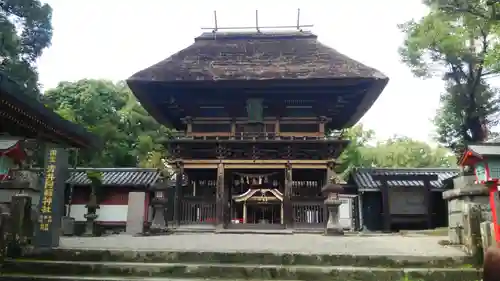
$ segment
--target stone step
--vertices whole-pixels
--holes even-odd
[[[140,277],[120,276],[116,277],[108,276],[103,277],[83,276],[61,276],[39,275],[8,274],[0,275],[0,281],[65,281],[220,281],[220,279],[192,279],[170,278]],[[235,281],[252,281],[250,280],[232,280]],[[272,280],[275,281],[280,281],[278,280]],[[292,280],[286,280],[289,281],[294,281]]]
[[[368,280],[393,281],[397,280],[424,281],[476,281],[481,279],[480,271],[472,268],[391,268],[369,267],[340,266],[284,265],[256,264],[208,264],[158,263],[110,262],[66,261],[9,260],[4,262],[2,269],[3,274],[16,274],[70,276],[74,275],[79,276],[152,277],[175,278],[201,278],[234,280],[243,279],[270,280],[304,280],[327,281]]]
[[[22,259],[73,261],[102,261],[125,262],[139,262],[148,263],[152,262],[183,263],[204,263],[208,262],[212,263],[231,264],[261,264],[284,265],[349,266],[396,268],[407,267],[419,268],[423,267],[444,268],[457,267],[461,268],[472,263],[470,257],[462,256],[456,257],[416,256],[394,255],[390,256],[376,255],[357,255],[335,254],[330,255],[320,254],[296,254],[274,253],[242,252],[211,252],[147,251],[117,250],[87,250],[65,249],[54,249],[54,250],[42,252],[34,252],[26,255]]]

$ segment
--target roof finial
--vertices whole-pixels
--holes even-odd
[[[214,11],[214,26],[213,33],[216,33],[218,30],[217,15],[217,13],[215,9]]]
[[[296,29],[301,32],[303,32],[302,28],[306,27],[309,28],[314,26],[312,25],[300,25],[300,7],[297,11],[297,20],[296,25],[271,26],[259,26],[259,15],[258,10],[255,10],[255,26],[239,26],[219,27],[218,24],[217,17],[217,13],[218,12],[214,11],[214,27],[202,27],[201,30],[211,30],[214,35],[220,30],[233,30],[256,29],[257,33],[261,33],[263,29]]]
[[[300,24],[300,8],[298,8],[297,11],[297,30],[298,30],[302,32],[302,30]]]
[[[257,33],[260,33],[259,27],[258,16],[258,10],[256,10],[255,13],[256,27]]]

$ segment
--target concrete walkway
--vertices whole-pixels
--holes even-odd
[[[273,235],[251,234],[228,234],[194,233],[192,234],[178,234],[166,236],[144,237],[136,237],[125,235],[87,238],[79,237],[63,237],[60,244],[60,248],[81,249],[125,250],[174,251],[217,252],[253,252],[272,253],[333,254],[365,255],[430,257],[428,256],[443,257],[458,257],[466,255],[461,251],[451,246],[442,246],[437,243],[447,237],[431,236],[403,236],[399,235],[327,237],[315,234]]]

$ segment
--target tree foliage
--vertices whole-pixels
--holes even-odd
[[[402,59],[417,77],[440,77],[446,81],[447,91],[442,98],[442,106],[436,119],[440,141],[458,151],[457,144],[484,141],[487,137],[487,127],[491,126],[493,121],[492,115],[499,110],[495,107],[488,107],[489,104],[497,102],[498,98],[495,91],[488,86],[487,79],[500,71],[499,57],[500,59],[499,22],[497,18],[498,4],[493,4],[483,0],[428,0],[423,2],[430,8],[429,13],[417,21],[410,21],[399,26],[406,36],[403,46],[399,49]]]
[[[365,130],[362,125],[356,125],[347,131],[347,137],[352,143],[345,149],[340,158],[341,163],[338,168],[344,178],[353,168],[358,167],[395,168],[417,168],[456,167],[456,159],[451,151],[441,146],[432,147],[427,143],[400,136],[396,136],[383,141],[375,142],[373,130]]]
[[[378,143],[368,150],[367,157],[370,161],[372,166],[383,168],[405,168],[448,167],[452,167],[456,166],[456,159],[450,151],[443,147],[432,147],[427,143],[400,136],[396,136],[389,139]]]
[[[466,129],[463,125],[463,121],[465,117],[463,109],[466,105],[467,99],[460,90],[456,90],[457,86],[452,84],[448,84],[446,90],[441,96],[440,100],[441,104],[434,119],[437,131],[437,141],[448,146],[458,153],[462,152],[465,144],[469,141],[463,136],[467,135]],[[483,84],[483,88],[476,97],[478,104],[482,105],[478,110],[479,115],[485,118],[488,122],[485,124],[488,131],[489,131],[488,138],[493,138],[497,136],[497,133],[492,131],[493,127],[498,124],[497,117],[500,110],[498,98],[498,90]]]
[[[345,149],[339,158],[339,166],[337,167],[338,171],[342,173],[342,178],[344,178],[351,172],[353,168],[360,167],[367,167],[371,166],[371,160],[367,157],[369,149],[369,142],[374,140],[375,132],[372,130],[365,130],[362,124],[359,124],[345,131],[345,138],[351,142]]]
[[[41,56],[43,50],[50,45],[52,37],[52,27],[51,22],[52,10],[50,6],[46,4],[42,4],[40,0],[2,0],[0,3],[0,69],[6,72],[13,79],[28,89],[27,93],[35,95],[39,94],[38,79],[38,75],[35,63],[37,59]]]
[[[141,106],[128,88],[124,82],[115,83],[104,80],[85,80],[74,82],[62,82],[55,88],[47,91],[43,97],[46,104],[67,120],[80,124],[101,138],[105,144],[104,149],[100,151],[80,153],[79,160],[79,165],[83,166],[104,167],[133,167],[137,166],[150,167],[162,167],[165,156],[165,151],[159,141],[169,134],[169,130],[155,121]]]

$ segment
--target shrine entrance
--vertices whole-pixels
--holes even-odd
[[[283,194],[280,190],[280,181],[276,178],[280,175],[279,171],[275,173],[261,174],[254,174],[234,173],[234,176],[238,178],[234,181],[233,192],[230,203],[231,207],[231,221],[230,226],[233,228],[240,228],[279,229],[284,228],[283,211]]]
[[[246,212],[247,210],[246,219],[246,224],[281,224],[281,203],[274,203],[276,204],[265,202],[255,202],[257,203],[250,202],[246,202]]]

